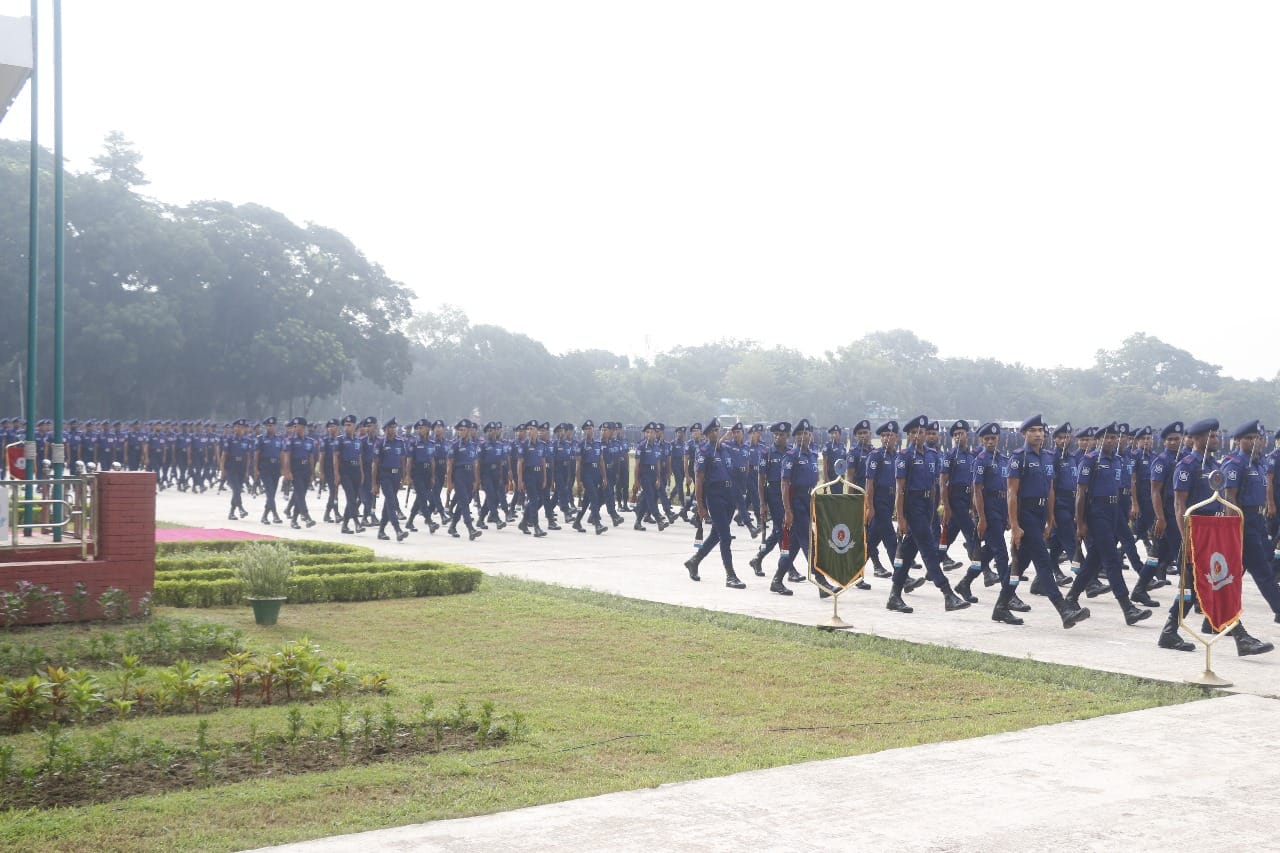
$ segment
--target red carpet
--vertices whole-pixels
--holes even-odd
[[[232,540],[271,539],[276,537],[247,531],[236,530],[221,528],[164,528],[155,530],[155,537],[157,542],[200,540]]]

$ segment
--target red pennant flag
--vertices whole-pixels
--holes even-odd
[[[1242,613],[1243,536],[1243,518],[1239,516],[1192,516],[1188,520],[1188,544],[1196,595],[1202,611],[1216,633]]]

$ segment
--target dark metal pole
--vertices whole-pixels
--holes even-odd
[[[38,251],[39,247],[38,232],[39,191],[38,96],[38,0],[31,0],[32,70],[29,80],[31,111],[29,216],[29,254],[26,415],[24,456],[25,464],[24,479],[33,480],[37,473],[36,459],[37,365],[37,327],[39,270]],[[27,485],[25,492],[26,506],[25,523],[29,525],[35,520],[31,502],[35,494],[31,485]],[[23,535],[32,536],[32,527],[25,527]]]
[[[54,164],[54,350],[54,392],[52,458],[55,481],[63,477],[65,460],[65,446],[63,434],[64,318],[64,239],[65,235],[62,83],[62,47],[61,0],[53,0],[54,97],[54,137],[55,141]],[[55,542],[62,541],[63,489],[61,483],[55,482],[53,492],[53,537]]]

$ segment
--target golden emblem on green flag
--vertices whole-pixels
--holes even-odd
[[[811,549],[813,569],[843,587],[855,582],[861,577],[867,558],[864,513],[864,495],[860,493],[819,493],[815,491],[812,495],[813,540]]]

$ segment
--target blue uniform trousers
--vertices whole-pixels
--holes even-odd
[[[506,486],[504,473],[501,468],[489,469],[485,466],[481,471],[481,485],[484,495],[480,516],[480,521],[498,521],[497,514],[501,500],[505,495]]]
[[[408,521],[411,525],[413,521],[420,514],[425,520],[429,520],[432,512],[432,480],[430,463],[425,465],[416,464],[411,468],[410,475],[414,492],[414,500],[408,515]]]
[[[539,527],[538,513],[544,502],[544,497],[542,492],[544,473],[542,469],[526,471],[524,481],[526,500],[522,522],[527,527]]]
[[[453,516],[450,530],[455,529],[459,519],[463,520],[467,528],[471,529],[473,525],[473,517],[471,511],[471,503],[475,486],[474,478],[475,474],[473,469],[469,467],[455,467],[453,473],[453,483],[454,487],[453,500]]]
[[[1051,560],[1056,564],[1058,554],[1065,553],[1072,562],[1076,561],[1077,537],[1075,518],[1075,492],[1064,492],[1055,494],[1053,540],[1050,544]]]
[[[637,519],[641,520],[648,516],[652,516],[655,520],[660,517],[657,496],[657,470],[655,465],[637,464],[636,474],[639,491],[636,509]]]
[[[392,474],[383,474],[380,470],[378,481],[383,500],[383,505],[379,528],[380,532],[385,530],[389,522],[398,535],[401,531],[399,520],[399,508],[398,491],[401,480],[398,470]]]
[[[996,570],[1003,585],[1016,585],[1016,578],[1012,576],[1008,549],[1005,538],[1007,526],[1007,513],[1002,508],[998,509],[988,504],[985,509],[988,528],[982,539],[984,550],[996,564]]]
[[[583,478],[583,503],[576,516],[576,523],[581,524],[584,514],[591,513],[586,517],[591,524],[598,525],[601,521],[600,511],[603,504],[603,491],[600,485],[598,473],[594,475],[584,471]]]
[[[888,560],[892,564],[896,556],[897,537],[893,525],[893,518],[894,510],[892,494],[882,497],[878,491],[873,501],[873,514],[867,532],[867,550],[869,559],[874,553],[877,546],[884,545]]]
[[[1090,498],[1086,516],[1088,527],[1086,556],[1068,594],[1075,600],[1097,579],[1100,569],[1105,571],[1112,592],[1123,609],[1127,609],[1131,605],[1128,589],[1123,576],[1118,547],[1118,504],[1108,503],[1106,498]]]
[[[276,506],[276,496],[281,474],[280,466],[278,461],[270,464],[259,464],[259,471],[265,495],[265,503],[263,513],[264,518],[269,514],[278,518],[278,510]]]
[[[794,571],[794,562],[798,553],[803,552],[811,569],[812,567],[812,557],[810,553],[810,531],[811,523],[810,500],[807,490],[793,490],[791,505],[793,523],[787,534],[788,548],[781,553],[778,566],[779,571]]]
[[[976,527],[971,514],[972,508],[972,498],[971,487],[952,486],[949,507],[952,516],[946,528],[946,540],[949,544],[954,542],[958,533],[964,536],[966,554],[971,561],[976,559],[978,543]]]
[[[930,491],[929,495],[914,495],[909,492],[904,501],[904,514],[911,537],[925,567],[927,578],[938,587],[949,586],[940,564],[940,556],[934,529],[936,513]],[[911,562],[904,554],[902,572],[904,577]]]
[[[375,510],[374,485],[372,478],[372,469],[371,465],[368,466],[362,465],[362,479],[360,489],[360,499],[362,515],[367,518],[372,518]]]
[[[1245,508],[1243,551],[1244,567],[1254,580],[1267,603],[1276,615],[1280,615],[1280,587],[1271,561],[1273,552],[1269,540],[1265,516],[1257,511],[1257,508]]]
[[[300,517],[310,521],[309,509],[307,505],[307,495],[311,472],[309,467],[292,468],[292,490],[289,505],[293,508],[295,517]]]
[[[783,524],[785,513],[781,492],[767,489],[765,498],[767,503],[771,522],[771,528],[758,553],[761,558],[768,555],[774,547],[780,544],[784,534]]]
[[[728,483],[704,483],[704,496],[712,529],[711,534],[703,541],[695,555],[695,560],[701,561],[718,544],[724,566],[727,572],[733,571],[731,545],[732,538],[731,526],[735,503],[733,486]]]
[[[1052,569],[1055,565],[1050,558],[1044,536],[1044,531],[1047,520],[1047,501],[1044,497],[1019,499],[1018,514],[1018,521],[1023,530],[1021,545],[1014,553],[1019,573],[1029,565],[1034,565],[1036,575],[1040,588],[1044,589],[1048,598],[1055,603],[1063,599],[1053,575]]]
[[[342,518],[344,525],[351,521],[359,522],[361,517],[359,511],[360,497],[359,499],[360,488],[361,468],[359,463],[340,463],[341,486],[345,495],[346,503]]]

